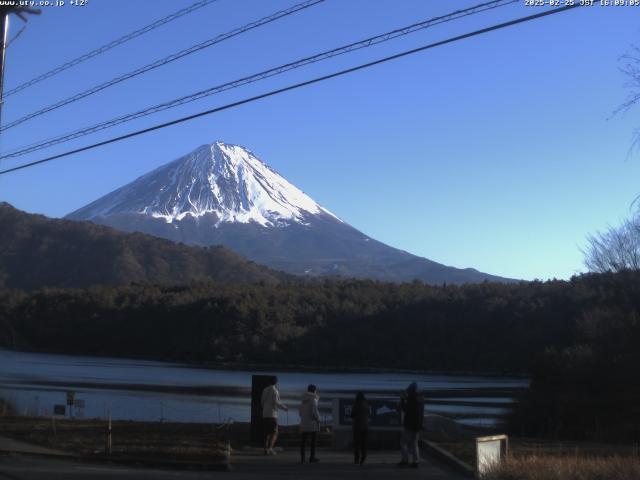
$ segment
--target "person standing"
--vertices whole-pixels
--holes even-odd
[[[306,445],[307,439],[310,439],[310,454],[309,463],[315,463],[319,461],[315,454],[316,450],[317,434],[320,428],[320,418],[318,406],[319,397],[316,392],[317,388],[314,384],[309,384],[306,391],[303,395],[301,405],[299,410],[300,418],[301,443],[300,447],[301,463],[305,463],[306,449]]]
[[[353,436],[354,462],[356,464],[363,465],[367,456],[367,451],[368,431],[370,412],[369,405],[363,392],[357,392],[351,412]]]
[[[418,391],[417,383],[413,382],[401,396],[400,407],[404,415],[403,424],[403,431],[401,439],[401,462],[397,465],[404,468],[409,466],[408,458],[410,452],[413,462],[409,465],[414,468],[418,468],[420,459],[419,456],[418,444],[421,431],[423,427],[424,409],[424,399]]]
[[[279,392],[277,388],[277,377],[273,376],[271,385],[265,388],[262,393],[261,400],[261,404],[263,411],[263,424],[265,436],[264,451],[265,455],[276,455],[274,448],[278,435],[278,409],[288,410],[288,406],[281,402]]]

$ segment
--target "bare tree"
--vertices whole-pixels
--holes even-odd
[[[640,103],[640,48],[636,46],[631,46],[630,52],[620,57],[620,61],[623,63],[619,70],[628,78],[624,85],[628,92],[627,97],[619,107],[614,111],[613,115],[620,113],[626,113],[634,106]],[[633,133],[633,138],[630,153],[636,148],[640,148],[640,128],[636,128]]]
[[[603,272],[627,270],[640,270],[640,217],[637,216],[629,220],[625,220],[619,227],[613,227],[604,232],[598,232],[587,237],[588,246],[583,252],[585,265],[591,272]]]
[[[624,87],[628,89],[629,93],[626,99],[616,110],[616,112],[622,111],[626,111],[636,104],[640,101],[640,47],[632,46],[630,52],[619,58],[624,64],[620,67],[620,71],[627,76],[627,82],[625,82]]]
[[[615,272],[623,270],[640,270],[640,209],[637,204],[637,213],[631,219],[625,220],[619,227],[612,227],[603,232],[597,232],[587,237],[588,247],[582,251],[584,257],[584,263],[588,270],[594,272]],[[619,70],[628,78],[624,85],[628,92],[627,99],[614,111],[614,115],[627,112],[633,107],[640,104],[640,47],[631,45],[631,51],[619,58],[623,63]],[[640,149],[640,126],[634,130],[632,143],[629,151],[630,155],[635,148]],[[631,205],[636,204],[640,201],[640,194]]]

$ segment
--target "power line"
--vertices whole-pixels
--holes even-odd
[[[253,22],[220,35],[185,49],[103,83],[31,113],[11,122],[0,128],[0,133],[34,118],[80,100],[110,87],[175,61],[186,56],[224,41],[251,30],[306,9],[316,5],[326,0],[306,0],[287,9],[282,10]]]
[[[436,17],[382,34],[330,50],[245,77],[197,92],[135,112],[111,119],[97,124],[21,147],[0,155],[0,160],[8,158],[14,158],[94,133],[109,128],[141,118],[213,95],[221,92],[236,88],[268,78],[314,63],[381,43],[437,25],[496,8],[519,2],[521,0],[495,0],[477,5],[466,9],[455,11],[446,15]]]
[[[12,172],[48,162],[137,136],[229,109],[283,93],[361,70],[430,49],[483,34],[508,27],[577,8],[583,6],[579,4],[574,4],[541,12],[502,23],[419,47],[363,64],[309,80],[284,87],[208,110],[163,123],[79,148],[14,167],[0,171],[0,175],[7,174]]]
[[[17,4],[17,2],[4,2],[0,7],[0,112],[4,101],[3,95],[4,87],[4,78],[6,54],[6,50],[8,46],[8,42],[9,20],[10,14],[14,14],[20,18],[23,22],[27,22],[27,15],[38,15],[42,12],[38,9],[34,9],[27,6]],[[22,30],[12,39],[13,41],[19,36]]]
[[[24,24],[21,29],[17,32],[16,33],[12,38],[7,41],[6,48],[7,48],[15,42],[21,35],[25,30],[26,28],[26,24]]]
[[[201,0],[188,7],[181,9],[152,23],[108,43],[61,65],[17,86],[5,93],[5,98],[10,96],[73,67],[91,58],[104,53],[113,48],[140,36],[181,17],[197,10],[219,0]]]
[[[520,0],[495,0],[431,19],[327,51],[261,72],[253,75],[229,82],[132,113],[122,116],[88,127],[12,150],[8,153],[0,155],[0,159],[13,158],[81,137],[92,133],[172,108],[218,93],[271,77],[303,66],[374,45],[436,25],[495,8],[518,2]]]

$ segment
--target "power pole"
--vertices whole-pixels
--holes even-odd
[[[4,76],[5,66],[6,50],[8,41],[9,27],[9,17],[11,13],[16,14],[22,21],[26,22],[27,18],[24,14],[41,14],[40,10],[25,7],[13,6],[1,6],[0,9],[0,88],[0,126],[1,124],[1,113],[4,100],[3,96],[4,88]]]
[[[4,86],[4,69],[6,52],[6,48],[8,39],[9,23],[9,11],[3,11],[0,20],[0,40],[1,44],[0,59],[0,126],[1,124],[1,116],[2,108],[4,100],[3,98]]]

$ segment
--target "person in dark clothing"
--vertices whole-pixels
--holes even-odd
[[[353,434],[354,464],[364,465],[367,455],[367,447],[368,429],[370,413],[369,405],[366,400],[363,392],[357,392],[351,413]]]
[[[404,415],[403,422],[403,431],[401,441],[401,461],[398,465],[401,467],[409,466],[408,457],[411,452],[413,462],[409,465],[414,468],[418,467],[420,459],[418,445],[420,433],[423,428],[424,410],[424,399],[418,391],[417,383],[413,382],[401,396],[400,407]]]

